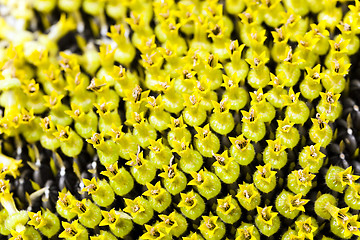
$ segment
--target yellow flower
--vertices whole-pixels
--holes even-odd
[[[67,209],[71,209],[72,207],[72,205],[71,204],[76,200],[74,196],[68,191],[64,188],[59,194],[57,203],[62,207]]]
[[[306,167],[306,168],[298,170],[295,170],[291,173],[294,174],[296,176],[297,184],[300,186],[304,185],[305,186],[312,186],[312,181],[315,177],[315,175],[310,173],[309,171],[309,167]]]
[[[232,197],[230,194],[223,199],[219,199],[217,200],[218,208],[223,214],[227,215],[231,213],[235,208],[235,206],[232,202]]]
[[[60,94],[59,95],[56,91],[52,91],[50,96],[46,95],[43,96],[43,97],[45,101],[44,105],[50,108],[54,108],[55,109],[59,108],[62,104],[61,101],[64,97],[64,95]]]
[[[80,71],[80,67],[77,55],[73,54],[74,53],[60,52],[61,60],[60,58],[59,64],[62,70],[63,70],[69,75],[72,77],[75,77],[77,73],[81,72]]]
[[[149,139],[150,144],[149,149],[154,152],[160,152],[165,148],[163,144],[162,143],[162,138],[160,138],[157,140]]]
[[[357,221],[358,217],[359,216],[355,215],[350,217],[346,224],[344,224],[344,233],[345,237],[349,237],[353,234],[357,236],[360,236],[360,229],[359,231],[360,226],[360,222]]]
[[[94,176],[91,180],[89,180],[85,178],[83,178],[83,182],[85,186],[82,190],[84,192],[88,192],[88,194],[96,194],[96,193],[98,190],[98,185]]]
[[[181,239],[186,240],[198,240],[202,239],[197,233],[193,233],[191,231],[188,237],[184,237]]]
[[[239,43],[237,39],[232,41],[231,41],[228,47],[227,48],[229,54],[233,57],[237,57],[241,58],[241,54],[244,49],[246,45],[244,44],[239,45]]]
[[[211,101],[214,108],[213,111],[215,113],[228,113],[230,109],[231,103],[227,100],[229,99],[225,98],[221,100],[220,103],[216,101]]]
[[[155,2],[153,3],[153,7],[156,17],[160,19],[160,21],[164,20],[167,18],[172,18],[177,13],[174,11],[176,8],[175,2],[171,1],[164,1],[162,2]]]
[[[146,24],[141,14],[138,15],[132,11],[130,15],[131,16],[130,18],[126,18],[125,21],[130,25],[131,29],[133,29],[134,32],[141,32],[142,29],[146,28],[145,26]],[[138,1],[134,1],[135,3]]]
[[[330,74],[333,76],[343,76],[347,75],[349,70],[351,66],[351,64],[350,63],[346,64],[344,59],[343,57],[339,59],[333,59],[330,64],[331,64],[331,70]]]
[[[293,196],[291,194],[288,199],[288,204],[290,208],[290,211],[299,210],[305,212],[305,210],[304,205],[308,203],[310,201],[305,199],[300,199],[302,198],[302,194],[298,194]]]
[[[47,80],[53,83],[58,83],[61,77],[61,72],[60,68],[56,65],[54,64],[50,64],[48,68],[42,69],[42,73],[44,74],[45,80]]]
[[[149,103],[145,106],[147,107],[151,110],[155,110],[162,111],[164,106],[164,104],[162,100],[162,96],[160,93],[156,98],[152,96],[151,96],[147,98],[147,103]]]
[[[331,216],[336,220],[339,225],[346,226],[346,225],[349,220],[349,216],[348,212],[350,208],[348,207],[343,208],[339,208],[335,207],[334,209],[335,209],[334,211],[330,211]]]
[[[165,34],[166,34],[169,40],[167,41],[171,41],[175,36],[175,38],[179,36],[178,33],[179,28],[182,26],[182,23],[176,23],[176,18],[174,17],[169,17],[161,22],[160,21],[160,26]]]
[[[0,198],[6,198],[10,195],[11,196],[12,194],[12,193],[10,194],[10,190],[9,180],[1,179],[0,180]]]
[[[317,144],[309,146],[305,146],[304,149],[307,154],[307,160],[313,161],[317,162],[327,156],[320,151],[321,144],[317,143]]]
[[[184,93],[182,95],[185,101],[184,104],[185,107],[190,107],[188,108],[194,107],[198,107],[203,98],[198,91],[194,91],[192,95]]]
[[[210,130],[210,125],[208,124],[206,125],[202,128],[197,126],[194,127],[197,132],[197,135],[196,133],[195,138],[200,139],[198,140],[203,140],[209,138],[212,133]]]
[[[79,119],[83,118],[85,115],[81,106],[79,106],[72,102],[71,105],[71,110],[69,110],[63,111],[67,114],[72,118],[76,120]]]
[[[266,224],[271,226],[273,224],[272,222],[274,218],[279,214],[275,212],[271,212],[272,206],[261,208],[262,207],[257,206],[257,210],[258,214],[257,219]]]
[[[19,109],[15,108],[11,108],[10,110],[5,112],[5,116],[4,117],[0,119],[1,133],[3,133],[10,136],[14,135],[18,133],[18,129],[20,126],[20,114],[21,116]]]
[[[180,2],[178,2],[178,10],[175,14],[179,17],[180,21],[181,24],[184,25],[192,21],[194,17],[192,16],[195,14],[193,14],[195,6],[194,4],[187,4]]]
[[[325,128],[326,125],[328,125],[329,120],[326,120],[326,116],[324,111],[322,114],[317,113],[316,116],[316,118],[311,118],[311,120],[313,124],[317,130],[321,130]]]
[[[320,83],[320,81],[324,76],[323,72],[322,74],[321,71],[321,65],[319,64],[312,68],[305,67],[307,73],[305,77],[305,79],[308,79],[313,81],[317,83]]]
[[[178,207],[184,207],[188,210],[189,210],[193,208],[197,205],[197,201],[196,196],[197,195],[192,189],[190,192],[186,193],[180,193],[181,197],[181,201],[179,202]]]
[[[228,76],[223,74],[223,84],[221,86],[225,87],[227,89],[240,87],[238,85],[241,80],[238,76],[239,75],[235,72],[231,77],[230,79]]]
[[[241,110],[241,114],[243,115],[242,120],[243,123],[255,123],[259,118],[260,114],[258,115],[255,110],[254,108],[250,108],[248,112],[243,110]]]
[[[187,53],[185,57],[182,58],[184,67],[182,67],[182,70],[189,70],[191,71],[193,69],[203,68],[204,63],[203,58],[200,54],[200,50],[192,48],[190,48]],[[178,72],[181,76],[182,72],[183,71],[179,71],[181,72]]]
[[[157,224],[155,226],[151,226],[146,224],[145,225],[146,232],[141,236],[141,239],[148,240],[154,239],[159,240],[163,239],[167,237],[166,233],[165,233],[163,228]]]
[[[22,108],[21,111],[19,122],[21,124],[28,124],[35,118],[33,109],[28,110],[24,108]]]
[[[255,176],[257,180],[262,180],[268,182],[266,183],[270,183],[272,179],[276,174],[276,171],[271,171],[271,164],[269,163],[263,166],[258,166],[256,167],[258,171],[259,174]]]
[[[99,54],[101,63],[104,65],[105,64],[107,66],[113,63],[114,61],[115,49],[112,48],[111,44],[102,44],[99,49]]]
[[[125,92],[126,97],[124,97],[124,101],[127,101],[131,103],[143,102],[143,101],[147,100],[148,96],[149,96],[150,90],[144,91],[142,91],[141,87],[138,85],[136,85],[133,89],[127,90]]]
[[[203,96],[203,97],[211,91],[211,83],[205,75],[204,75],[199,79],[201,80],[196,81],[196,87],[194,91],[196,91],[201,95],[199,96]]]
[[[245,12],[241,13],[238,15],[241,20],[241,22],[245,25],[256,26],[260,24],[259,19],[257,16],[259,14],[260,14],[258,9],[255,6],[254,8],[248,7]],[[252,4],[256,5],[255,1],[248,1],[250,2],[249,5]]]
[[[28,80],[25,79],[22,83],[21,87],[25,94],[29,96],[34,96],[38,94],[39,90],[39,85],[34,79]]]
[[[287,115],[284,120],[277,120],[278,124],[278,128],[277,129],[283,132],[289,132],[294,125],[294,123],[290,122],[289,118]]]
[[[76,239],[80,236],[83,231],[87,231],[84,229],[80,229],[79,226],[78,220],[76,220],[71,223],[66,222],[62,222],[62,226],[63,226],[64,230],[63,232],[59,234],[59,238]]]
[[[9,157],[5,155],[0,152],[0,176],[6,175],[9,174],[13,176],[15,178],[20,175],[19,169],[22,165],[22,160],[17,160],[13,158]],[[1,180],[1,176],[0,178]]]
[[[88,83],[89,85],[88,78],[85,74],[84,74],[80,72],[80,69],[78,72],[74,73],[74,76],[67,76],[66,81],[67,79],[67,83],[65,87],[65,90],[69,91],[69,94],[72,96],[76,96],[81,98],[85,98],[89,96],[89,92],[87,91]],[[59,88],[61,89],[61,85]]]
[[[317,24],[310,24],[311,30],[312,31],[314,36],[320,38],[328,37],[329,36],[329,32],[326,28],[326,24],[325,21],[321,21]]]
[[[30,54],[28,58],[35,66],[42,67],[46,68],[46,65],[49,61],[49,54],[48,49],[44,48],[40,48],[38,49],[34,49]]]
[[[175,209],[171,214],[167,216],[168,215],[159,215],[159,216],[162,220],[163,221],[159,223],[159,226],[163,226],[161,227],[165,228],[166,233],[169,234],[172,230],[173,229],[179,226],[175,216],[176,212]]]
[[[140,200],[141,197],[139,196],[134,199],[135,200],[128,199],[124,199],[126,206],[124,209],[124,212],[130,213],[132,217],[133,217],[140,213],[145,211],[145,208],[141,205]]]
[[[28,224],[33,226],[37,229],[38,229],[46,225],[47,222],[43,217],[41,213],[41,211],[36,212],[38,213],[28,212],[28,214],[30,218],[30,222],[29,220]]]
[[[116,42],[117,44],[122,43],[125,38],[125,33],[126,35],[125,29],[123,24],[119,24],[115,25],[111,25],[110,28],[110,33],[109,31],[106,35]]]
[[[213,154],[213,155],[217,161],[216,160],[213,164],[214,167],[219,167],[223,168],[227,170],[229,170],[230,163],[235,160],[233,159],[235,158],[228,156],[228,150],[226,150],[221,154]]]
[[[298,44],[299,49],[303,50],[312,51],[312,50],[317,43],[320,39],[318,38],[314,38],[311,33],[312,32],[308,32],[303,36],[299,35],[296,37]]]
[[[304,221],[296,221],[295,224],[299,227],[298,236],[307,238],[308,239],[313,240],[314,236],[314,233],[317,229],[317,227],[312,224],[311,217],[309,217]]]
[[[300,92],[295,93],[292,87],[290,87],[288,94],[289,95],[281,95],[281,96],[284,100],[284,105],[286,106],[290,105],[295,104],[299,101]]]
[[[115,107],[113,103],[111,102],[106,102],[105,98],[102,97],[100,100],[100,104],[95,103],[93,104],[96,108],[97,110],[96,112],[101,116],[99,117],[103,118],[107,116],[111,113],[111,111],[115,109]]]
[[[122,131],[123,125],[116,126],[115,124],[112,124],[111,131],[108,132],[108,133],[112,139],[113,141],[117,142],[121,140],[125,135],[126,134]]]
[[[40,124],[42,128],[45,132],[52,133],[54,133],[56,130],[55,126],[51,119],[51,115],[40,119],[41,123]]]
[[[212,238],[216,231],[219,227],[217,223],[218,219],[218,216],[203,216],[203,221],[201,224],[198,229],[202,232],[207,232],[210,238]]]
[[[141,168],[142,166],[148,162],[144,157],[143,154],[142,150],[141,152],[137,153],[136,155],[133,153],[129,153],[131,160],[127,161],[126,164],[127,165],[137,168]]]
[[[218,20],[222,19],[223,13],[223,7],[222,5],[217,3],[217,1],[208,1],[208,4],[206,10],[205,8],[206,14],[210,19],[211,22],[216,22]]]
[[[334,40],[329,40],[330,48],[331,48],[331,52],[335,52],[339,54],[343,54],[348,52],[347,47],[349,45],[350,41],[350,39],[346,39],[346,41],[340,34],[340,37],[338,37]]]
[[[164,164],[163,168],[164,172],[160,173],[159,176],[170,181],[171,182],[173,182],[176,178],[178,175],[177,165],[176,163],[169,166],[165,166]]]
[[[232,145],[234,145],[237,149],[242,151],[246,149],[250,142],[250,140],[246,139],[243,135],[242,133],[240,136],[239,134],[239,136],[235,138],[233,137],[229,137],[230,143],[231,141]]]
[[[259,89],[253,92],[250,92],[250,95],[251,99],[252,99],[250,104],[253,106],[254,105],[258,103],[260,103],[266,101],[266,98],[268,94],[266,92],[264,95],[262,88],[259,88]]]
[[[277,31],[271,31],[272,37],[273,35],[274,43],[287,43],[289,38],[289,35],[284,26],[282,26],[279,28],[274,29]]]
[[[104,134],[101,132],[102,133],[98,133],[92,132],[92,137],[90,139],[86,139],[87,142],[91,144],[96,148],[100,146],[105,144],[104,138]]]
[[[172,152],[176,152],[177,153],[181,156],[184,153],[190,150],[191,148],[190,142],[186,141],[185,137],[184,137],[179,141],[175,141],[173,142],[174,146],[174,149],[173,147]]]
[[[106,171],[102,171],[101,174],[108,177],[110,179],[114,179],[118,173],[118,162],[113,163],[115,164],[106,165],[105,168],[106,166]]]
[[[256,239],[253,234],[254,228],[254,226],[249,226],[251,227],[248,227],[244,229],[237,228],[239,229],[237,230],[239,235],[235,240],[256,240]]]
[[[98,93],[105,92],[109,87],[109,85],[106,80],[105,76],[104,75],[101,79],[95,78],[97,77],[92,78],[88,87],[87,86],[87,90],[90,90],[96,93]]]
[[[301,17],[300,15],[294,13],[294,10],[291,8],[290,8],[286,10],[288,11],[283,11],[280,13],[282,17],[282,19],[281,23],[283,23],[285,27],[285,29],[291,28],[291,29],[300,21]]]
[[[155,185],[153,185],[150,183],[146,183],[146,186],[148,190],[143,193],[144,196],[152,197],[153,198],[158,198],[162,196],[166,190],[165,189],[161,187],[161,184],[159,180]]]
[[[146,69],[150,71],[153,70],[159,70],[164,60],[163,56],[155,49],[153,51],[149,53],[143,54],[141,56],[142,61],[140,62],[142,66]],[[138,44],[139,49],[143,48],[142,47],[141,48]],[[147,46],[147,43],[146,45],[143,46]],[[147,37],[146,40],[148,40]]]
[[[182,128],[186,128],[187,125],[185,124],[183,120],[183,116],[181,114],[179,118],[176,118],[170,117],[171,119],[170,124],[168,125],[171,130]]]
[[[208,24],[208,28],[207,32],[208,34],[208,38],[217,39],[223,39],[227,29],[224,24],[224,22],[221,18],[221,20],[216,22],[217,23],[211,22]]]
[[[127,80],[127,75],[126,68],[125,68],[122,66],[121,65],[119,66],[114,65],[113,67],[113,71],[110,73],[109,73],[112,78],[117,82],[119,82],[123,80]]]
[[[279,155],[286,149],[286,146],[281,145],[281,141],[280,139],[276,139],[274,140],[266,140],[266,142],[267,142],[271,153],[273,153],[278,156]]]
[[[91,200],[85,199],[80,200],[82,201],[78,201],[78,200],[74,198],[71,202],[72,208],[71,207],[71,212],[73,212],[80,216],[83,216],[88,215],[88,216],[92,214],[89,210],[88,208],[89,202]]]
[[[264,66],[269,60],[270,59],[266,57],[266,53],[264,51],[259,55],[256,51],[254,54],[254,58],[252,59],[245,59],[245,61],[249,64],[251,68],[256,69],[257,69]]]
[[[68,126],[65,127],[60,125],[57,125],[57,131],[52,134],[59,139],[61,140],[59,141],[68,141],[70,136],[70,127]]]
[[[338,173],[338,176],[343,187],[344,186],[348,185],[350,186],[354,186],[356,179],[357,181],[360,177],[360,176],[354,175],[353,176],[352,166],[349,167],[343,171]]]
[[[217,54],[213,54],[209,53],[208,55],[207,53],[207,60],[205,64],[205,70],[212,72],[212,70],[221,69],[223,68],[222,64],[219,62],[219,58]]]
[[[246,34],[250,41],[250,47],[254,47],[263,46],[265,41],[267,38],[266,34],[266,30],[265,29],[260,31],[259,33],[256,28],[252,28],[250,32]],[[265,63],[270,60],[267,58],[262,58],[265,59],[264,62]],[[265,54],[265,51],[261,53],[261,54]]]
[[[14,230],[12,230],[10,231],[12,236],[9,240],[17,240],[22,239],[20,240],[24,239],[28,239],[25,235],[25,233],[26,229],[23,230],[19,232]]]
[[[139,126],[145,123],[147,119],[144,117],[145,113],[146,112],[139,112],[141,113],[136,112],[132,112],[131,115],[132,116],[131,119],[126,120],[125,123],[126,125],[131,126]]]
[[[189,180],[188,185],[191,185],[198,186],[198,187],[202,185],[206,185],[206,181],[207,179],[204,175],[204,171],[202,168],[198,173],[196,172],[192,172],[190,173],[193,178],[194,179],[190,181]]]
[[[255,187],[254,188],[254,184],[247,184],[244,182],[243,184],[239,184],[239,190],[237,195],[236,196],[237,198],[242,199],[249,203],[251,203],[255,197],[259,194]]]
[[[115,211],[115,209],[111,209],[110,211],[104,211],[102,210],[101,212],[104,218],[103,219],[99,224],[99,226],[116,225],[120,220],[121,219],[131,219],[131,217],[125,213],[120,211]]]
[[[150,67],[150,66],[154,63],[150,64],[152,62],[145,62],[151,59],[150,59],[154,53],[157,54],[156,49],[157,47],[155,39],[155,35],[153,35],[149,37],[142,37],[142,43],[147,43],[145,44],[140,44],[136,46],[142,54],[142,56],[141,56],[144,62],[141,63],[144,64]],[[160,60],[160,61],[157,62],[161,62],[161,57],[156,59]],[[145,59],[148,58],[149,59],[148,60]]]

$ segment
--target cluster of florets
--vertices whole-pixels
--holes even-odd
[[[225,237],[238,240],[274,236],[284,239],[326,239],[317,220],[321,219],[336,237],[345,238],[360,234],[358,217],[353,210],[360,210],[360,186],[351,166],[337,166],[326,155],[326,149],[337,136],[333,123],[342,115],[343,107],[339,99],[346,86],[352,58],[359,51],[360,15],[360,1],[351,4],[334,0],[227,0],[223,3],[213,0],[154,0],[78,0],[70,1],[60,0],[6,1],[0,4],[3,15],[0,19],[0,94],[2,151],[0,158],[0,235],[12,235],[11,239],[36,239],[57,237],[68,239],[113,239],[131,236],[143,239],[198,239],[219,240]],[[345,148],[353,156],[359,156],[353,141],[341,141],[340,158],[345,161]],[[351,131],[352,123],[349,115],[347,128]],[[336,198],[330,194],[339,192]]]

